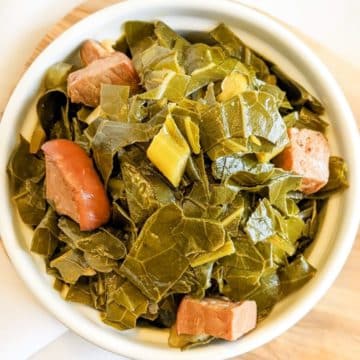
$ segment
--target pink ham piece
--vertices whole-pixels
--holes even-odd
[[[82,61],[84,65],[87,65],[96,60],[107,56],[111,54],[113,52],[111,52],[106,49],[98,42],[90,39],[91,40],[86,40],[82,45],[80,51],[80,56]]]
[[[58,214],[67,215],[79,224],[81,230],[86,231],[93,230],[108,222],[110,215],[110,205],[103,185],[93,165],[92,161],[81,147],[71,141],[63,139],[59,139],[49,141],[43,144],[42,149],[45,153],[46,173],[46,197],[53,205]]]
[[[184,334],[191,335],[208,335],[232,341],[237,339],[246,333],[255,328],[257,317],[257,307],[255,301],[234,302],[213,298],[195,299],[187,296],[183,298],[178,310],[176,324],[176,330],[178,335]]]
[[[327,184],[329,177],[329,163],[330,151],[328,142],[324,135],[320,132],[308,129],[289,128],[288,133],[290,143],[274,160],[275,165],[289,171],[295,172],[303,177],[301,184],[300,190],[307,195],[317,192]]]
[[[81,103],[91,107],[95,107],[99,105],[101,84],[128,85],[132,93],[136,92],[140,81],[132,62],[126,55],[120,52],[113,52],[110,55],[94,60],[86,66],[69,74],[67,81],[67,93],[73,103]]]

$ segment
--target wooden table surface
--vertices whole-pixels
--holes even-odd
[[[328,360],[355,360],[360,359],[360,283],[359,279],[360,273],[360,233],[357,238],[350,256],[342,272],[330,290],[311,312],[296,325],[281,336],[264,346],[237,358],[243,360],[309,360],[313,359]],[[328,66],[342,86],[355,114],[356,118],[360,120],[360,105],[356,102],[358,83],[354,79],[360,80],[360,72],[332,53],[295,31],[318,55]],[[74,10],[52,28],[39,44],[27,64],[27,67],[39,53],[56,37],[73,24],[97,10],[111,4],[118,2],[118,0],[90,0]]]

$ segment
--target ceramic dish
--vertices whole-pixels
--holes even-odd
[[[8,254],[22,279],[44,306],[69,328],[91,342],[113,352],[136,359],[221,359],[242,354],[264,344],[282,333],[293,325],[313,307],[331,285],[340,271],[350,251],[355,237],[360,216],[358,209],[360,198],[360,168],[358,157],[360,150],[358,132],[353,116],[343,94],[327,69],[309,49],[291,33],[274,21],[250,8],[228,1],[157,1],[131,1],[114,5],[92,15],[70,28],[45,49],[27,70],[14,91],[3,116],[0,133],[0,199],[1,207],[0,230]],[[67,57],[84,39],[91,38],[100,39],[117,37],[122,23],[129,19],[148,20],[160,19],[182,33],[208,30],[221,21],[233,29],[246,43],[277,64],[321,99],[325,106],[327,119],[331,124],[329,135],[332,152],[345,158],[348,164],[350,188],[346,192],[332,197],[327,206],[320,230],[315,242],[308,252],[309,261],[318,269],[317,275],[303,288],[280,302],[269,316],[255,330],[236,342],[215,342],[209,345],[182,352],[167,346],[167,331],[146,328],[120,332],[106,326],[99,320],[97,312],[82,306],[65,302],[52,287],[51,278],[46,275],[42,259],[28,251],[32,232],[19,219],[10,198],[6,168],[10,154],[14,147],[19,131],[26,132],[33,122],[33,117],[28,108],[34,101],[45,71],[51,65]]]

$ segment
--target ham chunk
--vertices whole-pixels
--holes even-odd
[[[73,72],[69,74],[68,78],[67,91],[72,102],[77,103],[81,103],[93,107],[99,106],[101,84],[129,85],[132,92],[136,91],[139,83],[139,79],[135,69],[130,59],[124,54],[120,52],[115,52],[107,56],[94,60],[85,67]]]
[[[42,149],[45,153],[46,175],[46,197],[50,203],[54,206],[57,213],[68,216],[78,223],[82,231],[93,230],[108,222],[110,215],[110,205],[103,185],[93,165],[92,161],[81,147],[71,141],[63,139],[58,139],[49,141],[43,144]]]
[[[94,40],[86,40],[83,44],[80,50],[80,56],[82,61],[84,65],[88,65],[89,64],[95,60],[105,57],[111,54],[113,52],[111,52],[106,49],[98,42]]]
[[[320,132],[308,129],[289,128],[288,133],[290,144],[274,159],[274,163],[285,170],[292,171],[303,177],[302,180],[300,190],[307,195],[317,192],[327,184],[329,177],[329,163],[330,151],[328,142],[324,135]]]
[[[176,330],[178,335],[182,334],[193,335],[208,335],[227,340],[235,340],[256,327],[257,313],[256,301],[233,302],[214,298],[194,299],[187,296],[182,300],[178,310],[176,324]]]

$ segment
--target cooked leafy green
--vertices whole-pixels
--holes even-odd
[[[59,290],[62,297],[67,301],[76,302],[84,304],[89,306],[93,306],[93,302],[90,289],[88,285],[86,284],[81,283],[73,284],[69,285],[69,284],[62,283],[60,288]]]
[[[59,62],[50,67],[47,71],[45,75],[44,82],[45,87],[47,90],[51,89],[55,89],[59,87],[63,87],[66,85],[67,77],[70,72],[72,68],[72,65],[67,63],[61,62]]]
[[[188,335],[184,334],[178,335],[175,326],[170,327],[170,331],[168,343],[170,347],[179,348],[183,350],[191,348],[195,346],[205,345],[214,340],[214,339],[215,338],[205,334],[195,335]]]
[[[15,196],[12,197],[15,202],[20,216],[23,222],[29,225],[37,226],[42,220],[46,213],[46,202],[44,196],[44,186],[42,182],[36,183],[30,179],[25,180]]]
[[[61,217],[58,222],[58,226],[63,233],[68,237],[73,245],[72,247],[91,254],[110,258],[111,259],[118,260],[126,256],[126,252],[125,246],[122,241],[108,230],[103,228],[94,232],[90,232],[80,231],[79,226],[71,220],[65,217]]]
[[[9,162],[7,171],[11,182],[11,189],[14,193],[18,193],[20,188],[27,180],[31,179],[32,182],[37,183],[42,179],[45,173],[45,165],[44,160],[33,154],[29,153],[29,144],[27,140],[22,136],[20,136],[20,141],[17,146],[16,150],[12,155]]]
[[[319,115],[310,110],[303,106],[300,111],[295,111],[285,116],[284,120],[288,128],[289,127],[306,128],[311,129],[317,131],[325,132],[326,128],[330,125],[326,121],[322,119]]]
[[[226,297],[231,301],[255,300],[257,307],[258,321],[263,320],[283,297],[305,285],[316,274],[316,270],[306,259],[304,254],[316,237],[321,212],[327,199],[348,187],[346,161],[334,155],[329,160],[329,182],[319,191],[308,196],[301,192],[302,177],[296,173],[279,168],[271,161],[289,144],[288,129],[293,127],[310,129],[324,133],[329,125],[321,116],[324,109],[320,101],[278,67],[243,43],[226,25],[221,24],[207,34],[191,33],[183,36],[162,22],[127,21],[124,26],[124,34],[110,47],[129,55],[140,80],[139,92],[131,94],[129,85],[101,83],[99,105],[95,108],[71,102],[67,89],[67,76],[80,65],[61,62],[53,65],[46,72],[41,90],[36,102],[38,120],[29,143],[23,136],[10,159],[7,169],[12,196],[22,220],[34,229],[30,250],[44,257],[47,273],[55,278],[54,286],[65,300],[84,304],[98,310],[104,323],[120,330],[130,329],[142,324],[170,328],[169,345],[183,349],[208,343],[215,338],[205,334],[195,336],[178,334],[174,326],[179,305],[185,295],[198,299],[206,297]],[[59,213],[46,199],[46,168],[41,146],[47,140],[65,138],[81,146],[92,160],[106,191],[112,209],[109,222],[92,231],[81,231],[77,223]]]
[[[59,230],[57,224],[57,216],[54,210],[50,206],[45,215],[42,219],[40,223],[34,231],[32,241],[31,247],[31,251],[46,256],[51,256],[54,252],[58,244],[58,240]]]
[[[294,107],[297,107],[305,105],[309,107],[311,110],[317,114],[322,114],[324,111],[323,105],[321,104],[319,100],[312,95],[302,86],[294,80],[289,77],[276,65],[272,64],[270,67],[271,72],[277,77],[277,82],[280,88],[285,91],[290,102]]]
[[[254,67],[258,75],[261,79],[265,77],[264,76],[269,74],[268,68],[265,62],[259,57],[247,46],[224,24],[219,24],[215,29],[210,32],[211,37],[213,37],[228,54],[238,59],[243,63]]]
[[[178,128],[174,120],[171,115],[168,115],[162,127],[157,135],[153,139],[147,150],[147,156],[150,160],[171,183],[173,186],[178,187],[185,170],[186,164],[190,155],[190,147]],[[165,161],[162,155],[163,153],[167,153],[167,158]]]
[[[282,294],[286,295],[298,289],[308,282],[316,273],[316,269],[308,263],[304,256],[301,255],[290,263],[279,269],[278,272],[281,284]]]
[[[335,156],[331,156],[329,162],[329,180],[327,184],[315,195],[318,198],[327,198],[336,192],[346,189],[349,185],[347,178],[348,169],[346,163],[342,158]]]
[[[72,139],[72,129],[69,118],[69,100],[63,87],[59,87],[57,88],[49,89],[40,97],[37,103],[37,111],[39,122],[47,137],[48,138],[63,138]]]
[[[189,266],[189,261],[186,256],[182,244],[174,240],[172,232],[177,226],[182,217],[181,209],[175,205],[171,204],[161,208],[150,217],[144,225],[130,252],[121,266],[121,274],[126,277],[143,292],[146,296],[155,301],[159,301],[168,291],[172,286],[183,274]]]
[[[122,284],[112,291],[109,294],[106,304],[106,312],[103,313],[102,317],[105,323],[116,324],[116,327],[123,330],[135,327],[137,318],[141,315],[144,315],[147,311],[149,305],[149,301],[131,282],[124,280]]]
[[[154,190],[151,183],[142,175],[141,171],[131,164],[126,162],[122,162],[121,167],[121,172],[124,182],[127,202],[131,218],[135,224],[144,222],[160,205],[156,198]]]
[[[113,121],[103,120],[98,126],[94,137],[93,137],[91,146],[93,151],[93,156],[96,163],[105,183],[107,183],[113,169],[113,160],[116,153],[129,145],[138,142],[148,142],[157,132],[159,127],[146,124],[139,124],[125,123]]]
[[[127,122],[128,116],[128,101],[130,90],[129,86],[116,85],[108,84],[101,84],[100,101],[100,107],[103,112],[102,117],[105,117],[111,120]]]
[[[92,276],[96,274],[96,271],[91,268],[87,263],[82,254],[79,250],[70,249],[64,253],[54,259],[50,263],[50,267],[55,268],[59,271],[64,281],[70,284],[76,283],[78,279],[82,276]]]

